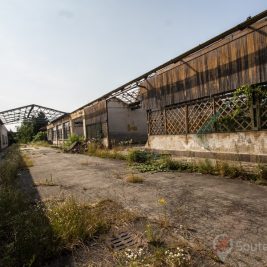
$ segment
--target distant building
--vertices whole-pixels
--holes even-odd
[[[146,122],[147,116],[145,110],[141,109],[139,104],[132,105],[125,102],[121,99],[113,97],[109,99],[104,97],[80,108],[53,121],[47,126],[47,132],[48,140],[57,145],[60,145],[65,142],[72,133],[82,137],[86,140],[98,140],[106,147],[110,147],[121,142],[145,143],[147,139],[147,126]]]

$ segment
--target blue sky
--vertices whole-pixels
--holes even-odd
[[[261,0],[219,0],[183,1],[175,0],[74,0],[0,0],[0,111],[33,103],[50,107],[69,112],[176,56],[239,23],[247,18],[267,9],[267,0]]]

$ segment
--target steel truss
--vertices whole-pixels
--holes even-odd
[[[34,117],[38,117],[39,114],[42,113],[45,115],[45,119],[49,121],[52,121],[57,118],[67,113],[64,112],[49,108],[33,104],[29,105],[8,110],[0,112],[0,120],[5,124],[9,124],[18,123],[23,121],[32,119]]]

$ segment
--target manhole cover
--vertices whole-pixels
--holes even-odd
[[[115,250],[122,250],[135,245],[138,243],[137,238],[136,236],[130,233],[124,232],[122,232],[120,233],[110,240],[111,247]]]

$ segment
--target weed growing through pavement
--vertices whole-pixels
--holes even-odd
[[[190,266],[191,261],[190,256],[188,252],[182,248],[179,247],[173,248],[155,247],[141,248],[134,249],[127,249],[117,255],[118,266],[139,267],[145,267],[145,266],[149,267],[153,266],[176,267],[183,267]]]
[[[30,167],[33,167],[34,165],[32,160],[29,155],[25,154],[22,154],[22,160],[20,166],[21,168],[26,169]]]
[[[125,182],[134,183],[143,183],[144,181],[143,177],[140,176],[133,173],[127,175],[125,180],[127,181]]]
[[[57,184],[53,179],[52,173],[51,175],[50,173],[50,178],[46,178],[45,180],[41,180],[40,182],[35,182],[34,185],[37,186],[58,186],[58,182]]]

